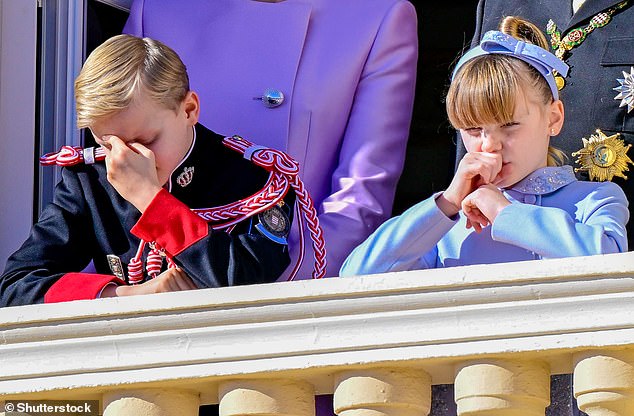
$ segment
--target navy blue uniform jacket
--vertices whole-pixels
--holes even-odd
[[[222,137],[198,124],[196,128],[196,139],[189,154],[173,173],[165,189],[159,192],[143,215],[133,206],[121,197],[107,181],[105,165],[101,163],[90,165],[82,164],[63,169],[62,179],[56,188],[53,202],[45,209],[24,244],[8,259],[5,271],[0,279],[0,306],[95,298],[108,282],[123,283],[112,274],[106,258],[109,253],[119,256],[125,266],[138,250],[140,239],[155,241],[174,257],[175,262],[188,274],[199,288],[270,282],[278,278],[290,262],[286,245],[279,244],[261,235],[249,220],[242,221],[231,234],[221,231],[213,231],[208,224],[189,209],[214,207],[235,201],[257,192],[266,181],[269,173],[222,144]],[[193,181],[184,187],[178,185],[176,180],[186,167],[194,167]],[[81,273],[92,260],[97,273]],[[294,194],[291,190],[285,200],[292,207]]]

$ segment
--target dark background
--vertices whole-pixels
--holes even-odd
[[[394,215],[399,213],[435,192],[445,189],[453,174],[455,154],[455,138],[454,133],[447,121],[443,98],[449,83],[450,68],[465,46],[469,44],[474,31],[477,0],[467,0],[444,2],[432,2],[420,0],[411,0],[417,10],[419,27],[419,54],[416,95],[404,170],[398,185],[394,207]],[[98,45],[106,39],[120,33],[127,18],[127,13],[93,0],[87,0],[87,55]]]
[[[475,28],[475,15],[477,0],[468,0],[430,3],[420,0],[413,0],[418,15],[419,33],[419,56],[415,102],[404,170],[398,185],[393,214],[399,214],[404,210],[435,192],[445,189],[452,177],[455,163],[455,134],[447,120],[444,99],[449,83],[450,71],[454,63],[465,47],[469,45]]]

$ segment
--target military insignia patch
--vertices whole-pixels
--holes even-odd
[[[185,167],[182,173],[178,175],[176,182],[182,187],[185,187],[190,184],[193,178],[194,172],[194,167]]]
[[[626,146],[623,140],[619,139],[620,134],[615,134],[611,136],[606,136],[601,130],[597,130],[595,135],[591,135],[589,139],[582,138],[584,148],[571,154],[578,157],[576,161],[582,167],[574,169],[576,172],[581,171],[588,171],[590,180],[605,181],[610,181],[614,176],[618,176],[627,179],[624,172],[629,170],[628,163],[633,164],[632,160],[627,156],[627,152],[632,144]]]
[[[113,254],[110,254],[106,256],[107,258],[108,264],[113,275],[122,280],[125,280],[122,263],[119,257]]]
[[[286,238],[290,230],[290,220],[288,215],[281,207],[277,205],[257,215],[258,217],[259,223],[255,226],[258,231],[268,238],[280,244],[287,244]]]
[[[612,89],[620,93],[613,99],[617,100],[621,100],[619,107],[623,107],[627,106],[627,111],[628,113],[634,109],[634,67],[631,67],[630,73],[623,71],[624,79],[616,79],[621,85]]]

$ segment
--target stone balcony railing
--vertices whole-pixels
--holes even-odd
[[[334,393],[334,411],[343,416],[428,415],[432,384],[455,383],[455,396],[459,415],[543,415],[548,402],[551,374],[574,373],[575,394],[581,409],[591,416],[634,415],[634,253],[396,273],[361,277],[259,285],[0,309],[0,400],[100,400],[104,415],[197,415],[199,404],[220,403],[220,415],[314,415],[314,394]]]

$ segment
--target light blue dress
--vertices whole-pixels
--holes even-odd
[[[505,196],[512,203],[501,211],[492,225],[484,228],[480,234],[466,227],[466,217],[461,213],[452,218],[447,217],[436,205],[437,194],[417,204],[402,214],[387,221],[349,255],[340,271],[341,276],[347,276],[409,270],[566,257],[622,252],[627,251],[627,239],[625,226],[629,217],[628,202],[620,187],[610,182],[595,183],[576,180],[571,166],[540,168],[510,188],[502,190]]]

